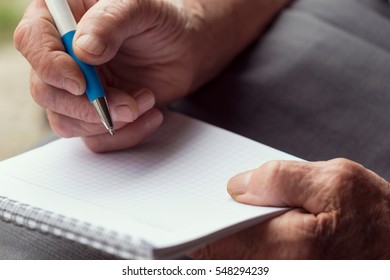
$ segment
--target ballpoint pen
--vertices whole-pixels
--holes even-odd
[[[95,67],[82,62],[76,56],[73,51],[72,44],[73,39],[77,25],[69,6],[67,0],[45,0],[47,6],[60,34],[67,53],[78,63],[84,75],[86,82],[86,94],[98,113],[102,122],[111,135],[114,135],[115,131],[111,117],[104,90]]]

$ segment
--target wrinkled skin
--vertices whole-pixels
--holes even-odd
[[[198,259],[390,259],[390,184],[373,172],[354,162],[344,159],[336,159],[331,161],[308,163],[304,162],[282,161],[269,162],[255,170],[242,173],[231,179],[228,184],[228,191],[235,200],[241,203],[269,206],[286,206],[294,208],[278,217],[218,241],[190,254],[191,257]]]

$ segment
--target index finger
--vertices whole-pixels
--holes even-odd
[[[28,61],[31,65],[42,81],[54,87],[66,90],[74,94],[79,95],[84,93],[86,86],[84,77],[78,65],[65,51],[62,41],[44,1],[45,0],[35,0],[28,7],[21,21],[17,27],[14,34],[14,40],[15,46]]]

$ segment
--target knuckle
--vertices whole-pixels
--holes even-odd
[[[41,87],[41,83],[39,79],[39,78],[36,77],[36,75],[32,69],[30,76],[30,92],[32,97],[34,101],[43,107],[44,107],[41,103],[41,95],[40,93],[42,92]]]
[[[329,181],[329,185],[334,192],[338,193],[341,199],[345,196],[346,198],[350,197],[351,193],[355,192],[356,187],[356,183],[360,180],[364,172],[364,168],[359,164],[350,160],[342,158],[338,158],[330,161],[327,170]]]
[[[18,25],[15,30],[13,36],[13,37],[15,48],[23,54],[24,52],[24,47],[28,44],[26,44],[28,40],[29,36],[28,35],[31,31],[30,32],[31,28],[30,25],[25,22],[25,20],[22,20]]]
[[[27,54],[33,49],[32,46],[37,43],[37,38],[41,38],[36,36],[38,31],[36,27],[36,22],[31,19],[31,17],[25,14],[21,21],[19,23],[16,27],[14,31],[13,38],[14,44],[17,50],[21,52],[27,58]]]
[[[24,56],[25,52],[23,51],[27,50],[31,42],[31,39],[34,39],[33,33],[34,29],[37,30],[35,27],[37,24],[37,19],[38,19],[35,7],[35,3],[31,3],[26,9],[22,18],[19,23],[15,29],[13,36],[14,46],[15,44],[16,49],[20,51]]]
[[[40,40],[43,36],[40,31],[38,31],[35,23],[30,20],[23,19],[16,28],[14,34],[14,44],[17,50],[28,60],[31,65],[35,65],[37,58],[39,58],[41,53],[44,46],[38,46],[41,42]]]
[[[48,108],[53,109],[53,104],[54,102],[53,97],[55,97],[50,94],[47,94],[48,90],[48,86],[36,75],[35,71],[32,70],[30,76],[30,92],[32,97],[34,101],[42,107],[44,108]]]
[[[250,185],[257,186],[258,182],[262,182],[262,184],[269,186],[273,185],[271,186],[282,184],[286,177],[288,177],[288,174],[286,174],[286,169],[284,166],[283,161],[277,160],[272,160],[265,163],[258,168],[255,169],[250,178]]]
[[[354,162],[347,159],[342,158],[338,158],[331,161],[331,169],[334,174],[334,176],[337,180],[342,182],[347,181],[348,181],[354,178],[360,173],[362,169],[360,165]]]
[[[272,160],[270,161],[269,161],[264,164],[263,163],[263,168],[267,169],[268,170],[273,172],[280,169],[280,165],[281,165],[280,161],[276,160]]]
[[[37,25],[42,26],[43,29],[45,25],[36,21],[24,19],[17,27],[14,33],[14,44],[17,50],[25,57],[37,74],[42,80],[58,87],[62,86],[61,82],[62,78],[60,73],[69,67],[60,68],[56,65],[66,65],[66,55],[62,52],[63,48],[61,42],[52,36],[48,30],[41,30]]]
[[[262,165],[262,169],[263,169],[266,175],[267,173],[269,177],[273,178],[277,178],[281,175],[283,175],[280,173],[283,173],[287,170],[285,170],[283,162],[279,160],[271,160]]]

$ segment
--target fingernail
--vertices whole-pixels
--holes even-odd
[[[113,116],[115,120],[120,121],[126,122],[130,122],[134,121],[134,115],[130,107],[125,105],[121,105],[116,107],[115,106],[114,112],[114,116]]]
[[[151,130],[155,129],[156,127],[160,126],[163,121],[163,116],[161,112],[157,110],[153,110],[148,114],[147,119],[148,129]]]
[[[152,92],[148,91],[149,90],[145,90],[137,93],[133,96],[137,103],[138,107],[139,113],[142,114],[146,112],[152,108],[155,104],[155,98]]]
[[[83,35],[77,39],[75,43],[76,45],[77,46],[85,51],[94,55],[102,55],[108,46],[102,41],[96,37],[92,35],[86,34],[87,35]]]
[[[245,193],[247,189],[252,175],[252,171],[247,171],[239,174],[229,180],[228,185],[228,190],[229,194],[233,196],[240,195]]]
[[[66,79],[63,81],[63,85],[64,89],[71,93],[75,95],[80,95],[80,89],[79,84],[75,81],[71,79]]]

